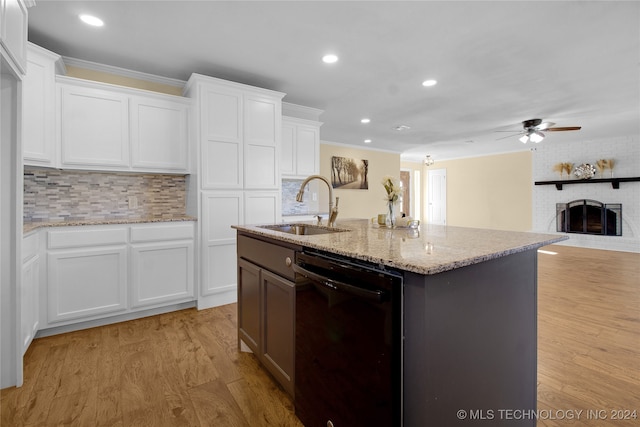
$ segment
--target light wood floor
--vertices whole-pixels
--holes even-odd
[[[239,426],[302,426],[294,416],[292,401],[259,366],[252,355],[237,351],[235,304],[203,311],[189,310],[35,340],[26,355],[24,387],[2,390],[0,426],[9,426],[212,426],[230,427]],[[611,420],[615,410],[640,410],[640,255],[557,246],[545,247],[559,255],[539,254],[539,329],[538,392],[539,426],[640,427],[640,419]],[[579,410],[584,411],[574,420],[556,418],[578,415]]]

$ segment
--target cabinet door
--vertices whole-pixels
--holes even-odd
[[[265,270],[261,270],[262,296],[261,308],[263,325],[262,332],[262,354],[263,362],[267,368],[289,393],[293,395],[294,356],[295,300],[295,284]]]
[[[23,264],[21,290],[21,331],[22,353],[24,355],[39,328],[39,270],[40,266],[39,257],[35,256]]]
[[[129,170],[129,134],[128,99],[126,95],[93,88],[60,85],[60,133],[62,165],[72,168],[104,168],[120,170]]]
[[[319,129],[315,127],[299,125],[296,130],[296,173],[299,175],[306,176],[316,174],[319,172]]]
[[[170,302],[178,302],[193,299],[193,242],[186,242],[156,243],[133,245],[131,255],[131,272],[132,306],[137,307]]]
[[[275,224],[281,222],[281,211],[280,192],[273,191],[269,192],[248,191],[244,193],[244,211],[245,213],[244,224]]]
[[[259,356],[261,351],[260,349],[261,325],[260,320],[261,316],[260,277],[260,269],[253,264],[239,258],[237,264],[238,286],[238,329],[239,339],[243,340],[254,353]]]
[[[202,189],[240,189],[243,185],[243,145],[242,92],[227,88],[207,85],[201,89],[201,147]]]
[[[242,224],[243,214],[243,192],[221,192],[205,192],[202,196],[202,257],[201,296],[207,296],[230,292],[236,292],[237,277],[236,260],[236,239],[235,230],[230,227],[233,225]]]
[[[25,165],[55,167],[55,62],[59,57],[50,53],[41,52],[42,49],[30,46],[28,52],[28,60],[27,73],[23,80],[23,123],[22,127],[23,135],[23,156]]]
[[[188,106],[182,103],[136,96],[131,98],[131,129],[132,165],[133,169],[175,172],[186,172],[188,168]]]
[[[87,248],[50,252],[48,256],[48,322],[55,322],[83,318],[117,312],[127,309],[126,293],[127,285],[127,250],[125,245],[116,247]]]
[[[280,160],[279,147],[282,132],[281,115],[281,102],[272,98],[246,95],[244,99],[244,185],[244,189],[278,189],[280,185],[279,160]]]
[[[282,130],[281,155],[280,170],[283,175],[296,175],[296,164],[295,141],[295,135],[296,129],[295,125],[283,122]]]
[[[0,7],[0,40],[20,74],[25,74],[26,70],[26,57],[28,17],[27,8],[23,0],[2,0]]]

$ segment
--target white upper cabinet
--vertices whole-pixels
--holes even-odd
[[[309,176],[319,173],[319,152],[320,130],[322,123],[318,119],[324,110],[283,102],[282,135],[280,172],[283,178],[303,179]]]
[[[189,173],[189,99],[72,78],[57,76],[58,122],[57,144],[60,148],[60,168],[76,169],[145,172],[172,173]]]
[[[188,136],[188,105],[172,101],[134,96],[131,100],[131,140],[132,168],[137,169],[186,171],[188,167],[188,151],[186,147]]]
[[[306,178],[307,176],[319,173],[319,136],[321,123],[314,121],[283,116],[281,158],[281,173],[283,177],[296,178]]]
[[[28,13],[26,4],[24,0],[0,0],[0,42],[3,56],[7,56],[9,60],[9,64],[21,75],[25,74],[27,66],[27,41]]]
[[[198,144],[200,149],[201,189],[206,190],[232,189],[275,190],[280,188],[280,175],[279,171],[282,106],[281,99],[285,94],[205,76],[193,74],[186,86],[185,93],[190,97],[197,99],[199,128]]]
[[[278,189],[280,185],[279,162],[279,143],[281,135],[281,107],[279,99],[250,95],[244,97],[245,121],[245,141],[244,152],[245,156],[244,175],[244,189]]]
[[[201,161],[202,187],[210,189],[241,189],[243,185],[242,177],[243,173],[243,116],[242,111],[243,101],[241,92],[232,88],[207,85],[201,88],[201,97],[200,101],[201,111]]]
[[[121,93],[90,87],[60,84],[60,128],[61,164],[63,168],[85,166],[90,168],[129,169],[129,113],[128,96]]]
[[[27,72],[23,80],[22,105],[22,134],[24,165],[52,167],[56,166],[55,123],[55,80],[56,68],[63,65],[60,56],[33,44],[29,43],[27,51]]]

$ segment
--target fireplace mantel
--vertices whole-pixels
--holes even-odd
[[[607,183],[611,183],[613,189],[619,189],[619,184],[622,182],[640,182],[640,177],[628,177],[624,178],[607,178],[585,179],[567,180],[537,181],[533,183],[536,185],[555,185],[557,190],[562,190],[564,184],[584,184]]]

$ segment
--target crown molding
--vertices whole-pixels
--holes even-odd
[[[185,86],[186,82],[182,80],[164,77],[155,75],[122,68],[99,63],[63,56],[63,60],[66,65],[116,75],[161,84],[182,88]]]
[[[319,116],[325,111],[320,109],[294,104],[287,102],[282,101],[282,115],[287,116],[314,121],[319,121]]]

